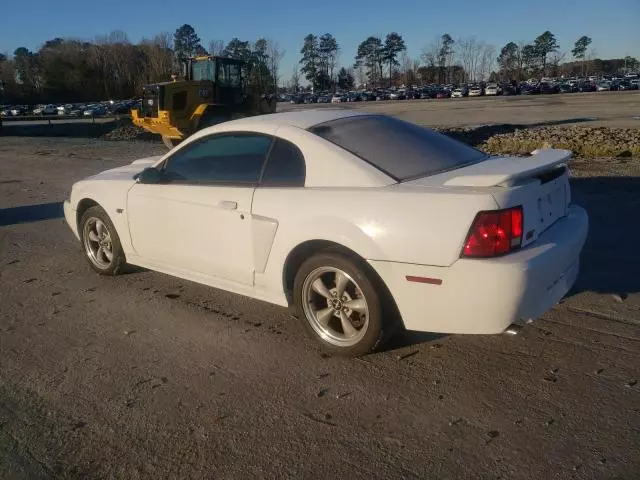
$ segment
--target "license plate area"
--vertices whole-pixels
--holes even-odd
[[[567,209],[567,186],[566,182],[554,182],[549,183],[543,194],[539,197],[537,202],[538,208],[539,225],[538,229],[541,233],[555,223],[559,219],[566,215]]]

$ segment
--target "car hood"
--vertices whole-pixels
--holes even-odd
[[[127,165],[104,171],[89,178],[92,180],[116,180],[129,179],[133,180],[133,176],[141,171],[145,168],[151,166],[160,160],[163,156],[154,156],[136,160]]]

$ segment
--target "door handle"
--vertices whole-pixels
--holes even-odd
[[[237,202],[233,201],[220,201],[218,205],[221,208],[227,210],[233,210],[237,209]]]

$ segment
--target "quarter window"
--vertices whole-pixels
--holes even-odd
[[[282,139],[276,139],[267,161],[261,182],[263,186],[273,186],[300,187],[304,186],[306,169],[305,162],[303,155],[299,148],[292,143]]]
[[[272,142],[270,137],[257,134],[234,134],[217,135],[204,138],[178,151],[169,158],[164,169],[165,176],[168,182],[181,183],[221,183],[258,184],[265,159]]]
[[[380,115],[364,115],[342,118],[317,125],[308,129],[313,133],[331,142],[356,155],[399,181],[422,177],[452,170],[483,161],[487,158],[486,154],[448,136],[420,126],[391,117]]]

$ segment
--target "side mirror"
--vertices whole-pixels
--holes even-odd
[[[137,173],[136,179],[138,183],[147,184],[154,184],[161,183],[164,177],[162,171],[152,167],[147,167],[138,174]]]

